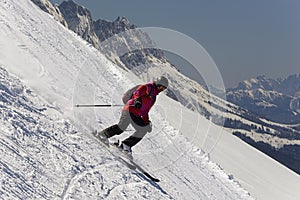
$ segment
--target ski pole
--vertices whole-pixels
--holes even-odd
[[[103,104],[87,104],[79,105],[81,104],[77,104],[73,106],[76,107],[114,107],[125,106],[123,105],[117,105]]]

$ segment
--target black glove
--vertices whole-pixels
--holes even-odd
[[[134,100],[134,106],[139,109],[142,107],[142,99],[140,97]]]

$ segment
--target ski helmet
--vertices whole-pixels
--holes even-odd
[[[155,81],[154,81],[157,86],[163,86],[167,88],[168,86],[168,79],[166,77],[162,76],[160,77]]]

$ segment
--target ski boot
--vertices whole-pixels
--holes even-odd
[[[127,157],[132,160],[133,158],[132,154],[132,150],[131,147],[123,143],[118,140],[118,141],[113,144]]]
[[[103,143],[107,146],[109,146],[109,141],[107,135],[106,136],[105,131],[100,131],[99,133],[96,129],[93,133],[94,136],[96,137]]]

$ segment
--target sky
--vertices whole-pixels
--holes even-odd
[[[115,20],[118,16],[125,16],[131,23],[141,27],[158,27],[167,28],[178,31],[192,38],[202,45],[212,58],[216,64],[223,78],[226,87],[234,87],[241,81],[261,75],[265,75],[271,78],[283,78],[291,74],[300,73],[300,1],[296,0],[253,0],[249,1],[233,0],[222,1],[218,0],[209,1],[205,0],[189,0],[185,1],[163,0],[165,1],[157,0],[146,1],[136,0],[125,1],[119,0],[103,0],[99,1],[91,0],[75,0],[78,4],[82,5],[90,10],[94,20],[101,19],[111,21]],[[60,4],[63,0],[50,0],[51,2]],[[182,70],[184,66],[178,67]]]

